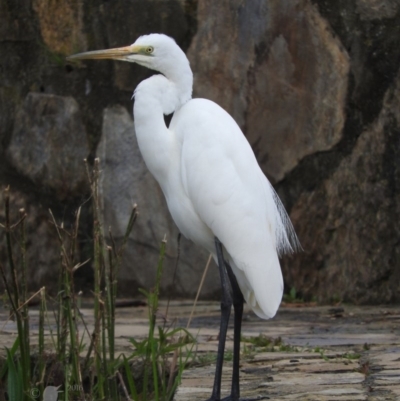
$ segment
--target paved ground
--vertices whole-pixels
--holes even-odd
[[[273,400],[316,400],[320,401],[347,400],[400,400],[400,307],[356,307],[352,306],[326,307],[292,306],[282,306],[276,318],[270,321],[262,321],[249,311],[244,314],[243,337],[248,340],[261,334],[274,340],[275,345],[255,346],[247,342],[243,343],[241,371],[242,397],[266,396]],[[197,364],[185,371],[182,383],[174,401],[204,401],[210,396],[214,373],[214,363],[218,337],[219,308],[218,303],[204,302],[198,305],[189,330],[197,339]],[[122,352],[131,348],[127,340],[131,337],[139,338],[147,334],[147,307],[118,308],[116,330],[118,349]],[[186,326],[191,307],[191,302],[172,302],[168,313],[170,322],[176,325]],[[6,323],[6,312],[0,311],[0,347],[11,346],[14,339],[15,326],[13,322]],[[223,380],[223,396],[229,393],[230,383],[232,338],[229,336]],[[37,311],[31,310],[32,342],[36,340]],[[84,307],[83,312],[90,326],[92,321],[92,311]],[[161,303],[160,316],[165,312],[166,304]]]
[[[243,333],[245,337],[256,336],[261,333],[272,338],[281,338],[283,342],[275,347],[275,352],[264,352],[260,349],[255,353],[245,353],[241,368],[242,396],[252,398],[259,396],[265,396],[275,400],[394,400],[400,400],[400,308],[355,307],[346,306],[338,308],[324,307],[282,307],[276,318],[267,322],[261,321],[249,313],[244,324]],[[185,373],[175,401],[193,400],[205,400],[209,397],[213,379],[213,366],[194,367]],[[199,348],[209,350],[212,345],[216,349],[217,320],[213,326],[202,328],[198,336]],[[231,366],[229,361],[224,369],[223,395],[229,395]],[[193,323],[202,327],[200,316]],[[232,347],[231,340],[227,347]]]

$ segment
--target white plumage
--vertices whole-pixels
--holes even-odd
[[[171,174],[179,176],[178,185],[172,188],[164,189],[169,183],[168,179],[161,185],[166,196],[171,213],[182,234],[204,247],[216,258],[214,236],[218,237],[222,244],[246,301],[260,317],[267,318],[274,316],[282,298],[283,282],[276,249],[277,230],[284,229],[281,220],[276,220],[276,209],[272,189],[257,163],[251,148],[235,121],[221,108],[213,102],[202,99],[188,101],[174,116],[170,126],[171,135],[175,136],[180,148],[179,154],[180,164],[178,169]],[[189,206],[183,214],[180,205],[182,197]]]
[[[216,261],[214,239],[216,235],[222,243],[246,301],[258,316],[266,319],[274,316],[282,299],[283,283],[278,254],[293,250],[291,244],[297,246],[296,238],[289,219],[272,187],[259,167],[251,147],[236,123],[229,114],[214,102],[203,99],[190,99],[193,77],[186,57],[173,40],[163,35],[148,35],[138,39],[133,46],[153,46],[155,59],[159,48],[165,64],[161,62],[154,63],[154,68],[165,74],[152,77],[140,83],[135,93],[134,120],[138,143],[147,166],[159,183],[165,195],[171,215],[183,235],[209,251]],[[165,125],[163,115],[175,111],[168,129]],[[146,59],[146,67],[153,67]]]

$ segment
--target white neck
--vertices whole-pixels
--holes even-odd
[[[161,185],[170,170],[176,150],[174,149],[177,145],[173,137],[174,134],[165,126],[164,116],[172,113],[177,110],[191,98],[193,81],[193,75],[186,57],[180,49],[176,56],[175,63],[168,63],[161,66],[154,65],[153,68],[162,72],[164,75],[155,75],[141,82],[135,90],[134,117],[135,129],[139,147],[147,167],[156,179]]]
[[[135,92],[134,115],[134,119],[136,135],[141,153],[148,168],[161,186],[173,163],[174,156],[176,151],[176,142],[174,141],[173,134],[166,126],[164,119],[164,114],[170,114],[180,108],[186,101],[190,99],[191,90],[181,84],[181,89],[173,82],[162,75],[156,75],[140,83]]]

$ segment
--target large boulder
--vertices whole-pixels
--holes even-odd
[[[33,0],[32,3],[33,8],[37,15],[41,34],[43,40],[48,49],[55,55],[60,55],[72,54],[77,48],[86,46],[86,35],[84,34],[83,11],[83,3],[79,1],[72,1],[50,2],[46,0]]]
[[[395,0],[381,1],[369,0],[353,2],[337,2],[333,0],[314,0],[321,15],[329,22],[332,29],[348,52],[351,62],[348,93],[346,103],[346,119],[343,129],[343,139],[329,152],[314,154],[306,159],[278,185],[279,191],[293,208],[291,214],[305,251],[296,258],[283,262],[287,288],[293,287],[307,299],[315,298],[321,301],[346,301],[360,303],[398,302],[400,298],[399,287],[399,268],[400,264],[398,246],[400,237],[399,222],[400,145],[399,140],[399,83],[400,49],[396,43],[400,33],[400,4]]]
[[[301,289],[303,296],[309,299],[314,297],[323,302],[344,300],[348,302],[363,303],[400,302],[400,249],[399,245],[400,189],[400,74],[395,83],[386,93],[381,113],[375,122],[359,136],[351,154],[343,159],[334,173],[313,191],[303,193],[295,203],[292,212],[292,218],[298,229],[298,233],[305,251],[285,264],[285,275],[290,286]]]
[[[273,182],[281,181],[287,173],[294,169],[302,158],[313,153],[331,149],[342,137],[342,130],[345,119],[345,105],[349,67],[349,57],[340,42],[330,29],[328,24],[309,1],[300,0],[273,2],[252,1],[248,2],[201,0],[199,4],[199,28],[189,50],[188,55],[195,73],[195,96],[211,98],[227,109],[241,126],[254,149],[264,171]],[[224,24],[218,19],[219,15],[224,15]]]
[[[394,18],[400,9],[400,3],[395,0],[356,0],[357,12],[363,20],[374,20],[386,18],[390,19]]]
[[[28,178],[36,185],[43,188],[49,188],[61,200],[75,197],[88,191],[88,183],[83,161],[89,153],[86,131],[81,118],[77,102],[72,98],[36,93],[29,93],[20,109],[18,110],[9,146],[7,150],[7,156],[10,163],[20,174]]]

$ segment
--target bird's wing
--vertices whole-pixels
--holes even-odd
[[[259,167],[252,150],[240,129],[230,115],[213,102],[202,99],[196,99],[189,102],[178,111],[171,122],[171,127],[181,144],[181,179],[187,195],[200,218],[221,241],[229,255],[230,260],[241,273],[236,274],[247,301],[254,295],[255,301],[259,305],[265,316],[270,317],[274,315],[282,297],[283,284],[277,252],[284,235],[277,236],[277,229],[286,233],[285,227],[277,227],[277,224],[283,225],[272,188]],[[241,274],[245,278],[240,282]]]

